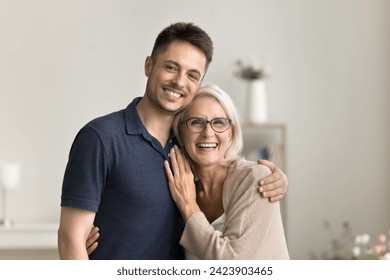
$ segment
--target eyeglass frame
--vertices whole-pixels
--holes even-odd
[[[232,120],[229,118],[218,117],[211,120],[207,120],[203,118],[195,117],[184,120],[182,120],[181,123],[185,123],[188,130],[194,133],[200,133],[204,131],[206,128],[208,123],[214,132],[218,133],[222,133],[226,131],[230,128],[232,124]],[[199,120],[201,120],[205,122],[205,124],[202,130],[198,131],[192,131],[187,122],[194,119]],[[217,131],[213,126],[213,121],[218,120],[222,120],[220,119],[226,120],[228,121],[228,125],[226,129],[222,131]]]

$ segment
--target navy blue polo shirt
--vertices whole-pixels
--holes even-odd
[[[179,243],[184,224],[180,214],[170,195],[163,163],[165,159],[169,160],[168,154],[175,141],[172,132],[168,144],[164,148],[145,128],[136,110],[136,104],[140,101],[140,97],[133,100],[126,109],[95,119],[84,126],[77,135],[72,145],[62,187],[61,206],[66,206],[89,210],[96,212],[95,224],[100,228],[99,246],[89,258],[94,259],[183,259],[183,251]]]

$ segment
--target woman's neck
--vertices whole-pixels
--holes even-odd
[[[201,167],[197,166],[195,167],[196,173],[198,177],[198,185],[199,191],[203,191],[203,192],[207,193],[211,192],[216,189],[222,189],[225,179],[227,175],[228,168],[222,165],[215,165],[217,166],[213,166]]]
[[[198,177],[199,179],[197,183],[197,202],[202,212],[203,212],[210,223],[214,221],[224,213],[224,210],[222,201],[223,187],[227,174],[228,168],[221,165],[214,167],[200,168],[196,168]]]

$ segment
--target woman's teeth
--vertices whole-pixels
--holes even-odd
[[[197,147],[204,148],[213,148],[217,147],[217,144],[215,143],[201,143],[197,144]]]

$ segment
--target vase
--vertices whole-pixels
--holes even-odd
[[[246,112],[247,118],[246,116],[247,121],[251,124],[258,124],[267,122],[268,120],[267,101],[265,80],[254,80],[248,82],[247,89],[247,108]]]

